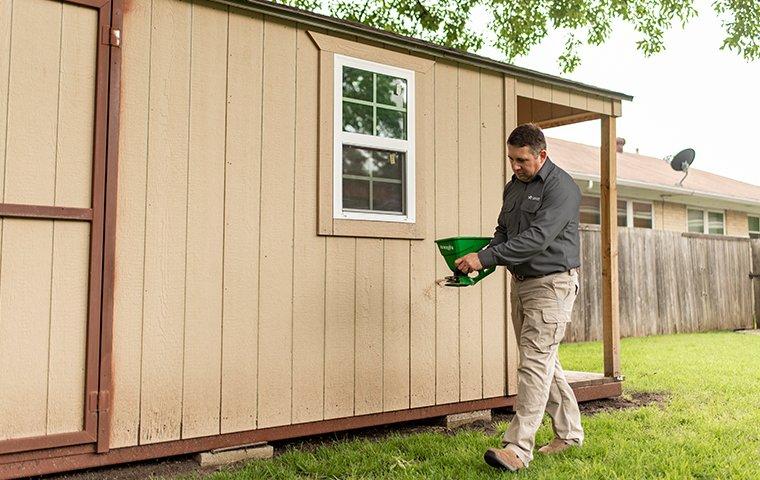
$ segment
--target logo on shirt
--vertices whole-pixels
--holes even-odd
[[[542,198],[530,195],[526,198],[529,200],[534,201],[538,201]]]

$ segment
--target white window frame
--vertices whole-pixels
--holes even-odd
[[[643,200],[641,200],[618,198],[618,201],[622,201],[626,202],[626,228],[634,228],[633,219],[633,203],[647,204],[651,206],[652,222],[652,227],[649,229],[655,229],[655,213],[654,202]],[[591,194],[582,194],[586,197],[595,198],[599,199],[600,216],[601,218],[601,198],[599,195]],[[598,225],[596,224],[581,223],[584,225]],[[617,219],[617,207],[616,205],[615,210]],[[639,229],[644,227],[635,227]]]
[[[386,65],[342,55],[334,54],[334,97],[333,107],[334,111],[333,190],[333,218],[404,223],[415,223],[416,200],[415,159],[415,75],[414,71]],[[343,66],[348,66],[405,79],[407,83],[407,140],[401,140],[343,131],[342,102]],[[342,153],[344,145],[397,151],[405,153],[405,168],[402,187],[406,212],[402,214],[390,212],[386,213],[347,211],[343,210],[342,195]]]
[[[686,217],[686,231],[690,233],[688,222],[688,214],[689,210],[698,211],[702,211],[703,215],[703,234],[714,235],[727,235],[726,224],[726,214],[725,210],[713,210],[698,208],[690,207],[686,207],[687,212]],[[708,214],[710,213],[717,213],[722,215],[723,223],[723,233],[721,234],[709,233]]]
[[[751,238],[752,234],[754,234],[760,236],[760,230],[757,231],[749,230],[749,219],[752,218],[758,219],[759,227],[760,229],[760,215],[747,215],[748,227],[748,234]]]

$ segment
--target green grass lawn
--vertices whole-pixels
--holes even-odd
[[[760,479],[760,336],[725,332],[628,339],[622,341],[622,365],[625,376],[624,395],[636,391],[668,391],[670,396],[665,408],[656,405],[584,416],[585,446],[548,458],[537,453],[530,467],[516,475],[525,479],[580,479],[719,478]],[[323,446],[310,453],[291,449],[271,460],[252,462],[245,466],[209,475],[209,479],[366,478],[406,479],[411,478],[452,479],[509,477],[516,474],[498,472],[483,463],[482,454],[489,447],[499,445],[500,434],[488,436],[478,431],[463,429],[454,435],[427,433],[389,436],[380,440],[360,439]],[[561,360],[567,370],[600,371],[602,354],[600,342],[562,345]],[[546,418],[537,438],[538,446],[550,440],[552,431]],[[497,430],[504,432],[506,424],[500,423]]]

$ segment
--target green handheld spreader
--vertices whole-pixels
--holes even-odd
[[[436,240],[435,241],[448,266],[453,271],[454,275],[446,277],[438,282],[441,286],[462,287],[474,285],[494,271],[495,267],[486,268],[482,270],[470,273],[469,275],[462,272],[455,266],[455,260],[467,254],[477,252],[487,245],[491,239],[487,237],[453,237]]]

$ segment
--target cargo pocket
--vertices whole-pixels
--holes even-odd
[[[558,345],[564,337],[567,324],[570,316],[561,310],[542,310],[542,317],[547,328],[549,336],[548,341],[550,346]]]

